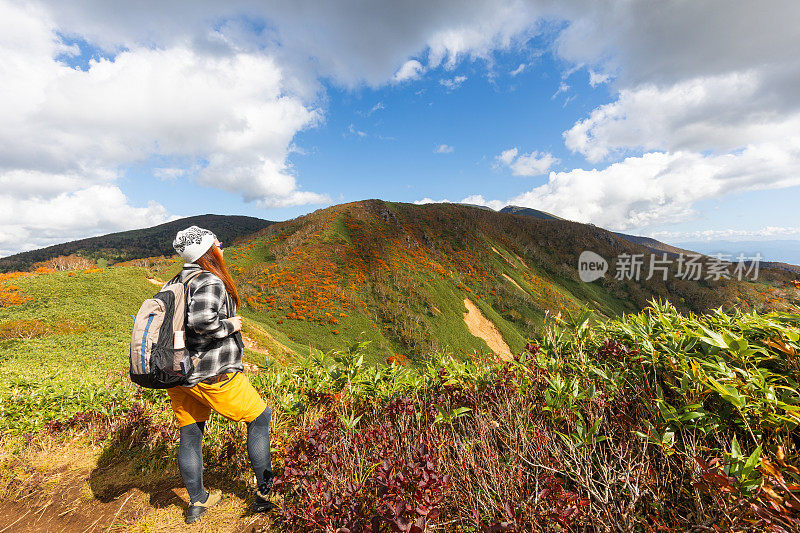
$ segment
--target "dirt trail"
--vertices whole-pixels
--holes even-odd
[[[247,336],[242,333],[242,338],[245,348],[265,356],[269,356],[270,352],[266,350],[259,347],[256,342]],[[255,373],[259,373],[260,369],[257,365],[250,363],[246,361],[243,361],[244,370],[250,372]]]
[[[464,315],[464,320],[470,332],[475,336],[484,340],[490,348],[503,360],[510,360],[513,358],[509,347],[494,324],[484,316],[475,304],[469,299],[465,297],[464,304],[468,311]]]
[[[504,273],[501,275],[515,286],[521,291],[527,295],[528,295],[527,291],[524,290],[514,279],[507,275],[507,274]]]
[[[224,500],[208,512],[198,525],[187,526],[183,520],[188,498],[177,470],[140,477],[133,473],[131,466],[117,462],[103,466],[97,465],[102,455],[100,449],[74,443],[66,443],[52,449],[26,455],[24,471],[0,500],[0,533],[30,532],[89,533],[132,531],[165,532],[190,531],[207,531],[236,533],[269,531],[269,515],[252,515],[247,510],[248,489],[244,486],[222,486]],[[207,485],[220,487],[219,481],[212,474]]]
[[[509,259],[503,254],[497,250],[493,245],[491,249],[502,258],[511,266],[517,269],[517,265],[516,265]]]
[[[283,353],[275,354],[259,347],[257,342],[243,335],[245,346],[252,350],[266,355],[282,357],[293,356],[297,355],[296,352],[283,344],[267,331],[263,328],[248,320],[244,327],[246,329],[252,330],[256,335],[254,336],[262,336],[275,345]],[[249,341],[250,346],[247,345]]]

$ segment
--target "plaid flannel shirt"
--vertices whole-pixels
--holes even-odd
[[[234,371],[243,371],[242,357],[243,343],[239,334],[234,334],[233,325],[227,318],[235,316],[236,310],[235,304],[228,294],[222,281],[215,275],[206,270],[188,282],[186,329],[185,327],[185,345],[190,355],[199,359],[195,359],[195,370],[187,380],[186,386],[192,386],[207,378]],[[193,263],[186,263],[181,272],[181,282],[200,270],[199,266]]]

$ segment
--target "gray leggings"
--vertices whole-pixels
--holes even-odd
[[[203,470],[202,441],[205,422],[197,422],[180,428],[180,442],[178,454],[178,461],[180,473],[189,495],[191,503],[204,502],[208,495],[203,486]],[[271,485],[272,476],[269,429],[271,418],[271,409],[267,406],[263,412],[255,419],[247,424],[247,446],[249,458],[257,480],[258,487],[263,488]]]

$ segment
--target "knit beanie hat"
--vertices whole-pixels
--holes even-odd
[[[184,230],[178,232],[173,242],[173,246],[177,253],[188,263],[192,263],[205,254],[214,244],[217,239],[214,233],[206,229],[201,228],[197,226],[192,226]]]

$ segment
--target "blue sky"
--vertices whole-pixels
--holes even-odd
[[[176,217],[204,213],[242,214],[281,221],[336,203],[375,198],[397,201],[468,201],[498,208],[513,202],[615,230],[652,236],[668,242],[799,239],[800,229],[795,207],[800,199],[800,101],[796,90],[800,61],[791,51],[800,47],[800,37],[791,23],[800,13],[797,2],[776,2],[767,6],[665,3],[657,13],[644,2],[618,1],[610,10],[583,0],[554,3],[531,0],[419,3],[281,2],[173,2],[146,8],[128,3],[89,1],[76,5],[44,1],[22,3],[0,0],[0,108],[5,120],[0,129],[0,256],[77,238],[156,224]]]
[[[502,151],[518,146],[524,153],[536,150],[554,153],[561,161],[555,168],[593,167],[564,147],[562,133],[595,107],[609,101],[608,86],[589,87],[587,71],[576,71],[567,81],[551,54],[530,57],[545,45],[533,39],[523,49],[495,55],[490,66],[484,59],[465,63],[452,70],[441,68],[424,77],[398,85],[350,90],[324,83],[326,97],[324,119],[319,126],[300,131],[293,139],[297,149],[288,158],[303,188],[329,195],[335,204],[370,198],[412,202],[427,198],[460,200],[476,193],[488,198],[508,198],[546,181],[546,176],[520,177],[497,165],[496,158]],[[213,194],[192,184],[189,177],[168,183],[153,176],[153,169],[164,162],[153,162],[132,171],[124,189],[130,198],[144,204],[157,189],[160,201],[170,212],[195,214],[200,203],[203,209],[245,214],[277,221],[309,213],[309,206],[266,209],[244,202],[235,194]],[[574,81],[579,86],[557,93],[559,88]],[[436,152],[443,145],[452,148],[452,152]],[[465,77],[451,89],[446,84]],[[510,74],[524,64],[520,74]]]

